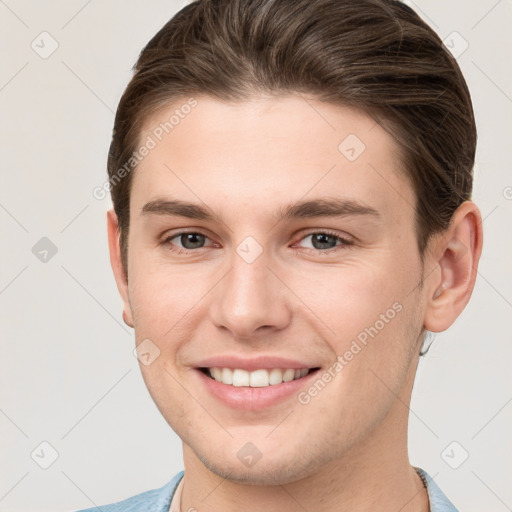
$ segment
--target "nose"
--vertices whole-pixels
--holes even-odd
[[[267,335],[272,332],[285,328],[290,323],[291,315],[291,307],[288,303],[289,295],[283,282],[277,277],[274,265],[270,265],[264,251],[254,262],[248,263],[235,252],[231,260],[231,269],[224,277],[216,288],[216,293],[210,311],[212,321],[218,328],[227,329],[237,339],[254,340],[263,334]]]

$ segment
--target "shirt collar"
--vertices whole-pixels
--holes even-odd
[[[422,480],[427,490],[430,506],[430,512],[458,512],[452,503],[448,499],[427,472],[420,468],[415,467],[415,469]],[[181,500],[184,480],[182,476],[174,492],[169,510],[171,512],[180,512]]]

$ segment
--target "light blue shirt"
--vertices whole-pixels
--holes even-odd
[[[160,488],[147,491],[116,503],[77,511],[78,512],[168,512],[175,491],[185,471],[181,471],[166,484]],[[431,477],[422,469],[416,468],[427,489],[430,503],[430,512],[458,512],[457,510],[440,489]]]

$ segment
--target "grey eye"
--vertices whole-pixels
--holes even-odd
[[[179,235],[180,242],[185,249],[194,249],[203,247],[204,243],[205,243],[206,237],[199,233],[186,233]]]

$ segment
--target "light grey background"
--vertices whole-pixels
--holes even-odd
[[[163,484],[183,468],[181,442],[160,415],[146,390],[133,352],[133,333],[122,323],[122,308],[108,260],[105,214],[111,199],[96,200],[91,192],[106,180],[106,159],[116,105],[131,75],[131,68],[144,44],[186,2],[128,0],[53,0],[47,2],[0,0],[0,28],[1,186],[0,193],[1,244],[0,307],[2,322],[0,369],[0,511],[68,511],[116,501]],[[410,446],[411,462],[426,469],[462,512],[512,510],[511,464],[512,386],[510,377],[512,298],[511,242],[512,178],[510,171],[512,100],[511,0],[483,0],[478,2],[418,0],[410,3],[457,53],[468,47],[458,58],[472,94],[479,132],[474,198],[484,217],[484,248],[474,294],[466,310],[448,331],[436,335],[430,352],[420,367],[411,407]],[[36,257],[31,250],[42,237],[48,237],[58,249],[57,254]],[[59,46],[47,59],[39,55],[50,50],[53,38]],[[39,466],[52,462],[53,449],[59,456],[47,470]]]

